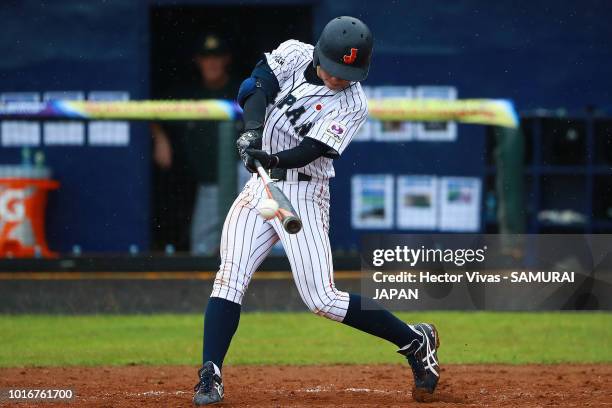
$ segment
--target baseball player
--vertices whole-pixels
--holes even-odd
[[[406,324],[372,300],[338,290],[334,284],[331,249],[328,236],[329,224],[329,179],[334,177],[333,161],[339,158],[366,119],[367,101],[359,82],[367,78],[373,46],[372,34],[363,21],[343,15],[327,23],[315,47],[292,39],[281,44],[278,48],[264,56],[241,86],[237,98],[244,111],[243,117],[245,128],[237,142],[238,151],[247,168],[253,175],[233,204],[225,220],[221,241],[221,262],[205,314],[203,362],[193,400],[196,406],[218,403],[223,400],[222,364],[232,338],[238,326],[242,300],[253,274],[277,241],[281,241],[290,262],[293,277],[301,297],[312,312],[390,341],[398,347],[398,352],[406,357],[412,369],[415,385],[414,398],[433,393],[439,378],[437,351],[439,341],[435,326],[427,324]],[[266,197],[263,185],[255,169],[255,158],[266,168],[293,205],[303,222],[303,229],[296,234],[288,234],[277,219],[265,220],[257,211],[258,203]]]

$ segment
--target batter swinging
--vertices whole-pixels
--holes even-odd
[[[290,262],[293,277],[302,299],[313,313],[340,322],[394,343],[408,360],[412,368],[415,384],[413,394],[416,400],[433,393],[439,378],[439,367],[437,359],[438,335],[433,325],[404,323],[372,300],[338,290],[334,285],[331,249],[328,236],[329,222],[329,179],[334,177],[333,160],[338,159],[366,119],[367,102],[359,82],[367,78],[373,46],[372,34],[366,25],[357,18],[342,16],[328,23],[315,47],[295,40],[285,41],[275,50],[265,55],[241,86],[237,99],[244,110],[245,129],[237,142],[238,151],[246,166],[253,174],[231,207],[224,224],[221,241],[221,264],[205,314],[203,366],[199,371],[199,380],[195,387],[194,404],[199,406],[221,402],[224,391],[221,372],[223,361],[239,321],[242,300],[252,276],[276,242],[280,239]],[[293,235],[287,233],[276,218],[266,220],[258,214],[257,207],[266,197],[261,181],[255,171],[254,160],[270,171],[272,177],[294,206],[303,223],[302,231]]]

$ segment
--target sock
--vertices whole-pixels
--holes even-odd
[[[368,298],[363,298],[359,295],[351,294],[347,313],[342,323],[362,331],[381,338],[393,343],[400,349],[408,345],[416,340],[420,343],[422,340],[422,336],[407,324],[396,317],[391,313],[376,302]]]
[[[223,361],[228,350],[233,336],[237,329],[240,317],[241,305],[218,297],[210,297],[205,313],[204,328],[203,362],[212,361],[221,370]]]

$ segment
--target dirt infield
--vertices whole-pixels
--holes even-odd
[[[419,404],[412,401],[410,390],[409,367],[400,365],[375,365],[371,366],[244,366],[228,367],[223,371],[226,391],[225,407],[259,406],[274,407],[347,407],[362,406],[391,407],[422,406],[433,407],[478,406],[496,407],[519,406],[524,407],[561,406],[565,407],[602,406],[612,407],[612,365],[539,365],[517,366],[493,365],[450,365],[443,368],[441,381],[432,404]],[[31,389],[72,388],[77,397],[69,403],[46,403],[22,402],[9,405],[21,407],[66,407],[182,407],[191,405],[192,386],[195,382],[196,368],[169,366],[130,366],[126,367],[19,368],[0,369],[0,387],[6,395],[6,388]],[[0,406],[7,406],[7,401],[2,400]]]

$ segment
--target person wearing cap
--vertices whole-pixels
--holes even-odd
[[[152,124],[154,162],[162,172],[175,174],[169,181],[168,190],[169,195],[167,205],[157,211],[172,217],[182,214],[175,227],[178,231],[177,237],[179,249],[188,242],[192,255],[215,255],[218,251],[220,235],[220,226],[218,214],[218,176],[217,172],[218,144],[218,121],[178,121]],[[198,38],[193,61],[198,74],[196,83],[188,83],[174,89],[166,96],[170,99],[185,100],[216,99],[233,99],[239,85],[233,78],[230,71],[231,55],[227,42],[221,37],[215,34],[206,34]],[[177,212],[175,207],[183,201],[183,208]],[[166,224],[165,228],[173,228]]]
[[[205,312],[202,366],[198,371],[198,381],[194,388],[193,404],[200,406],[221,402],[224,397],[223,362],[239,323],[242,303],[254,273],[268,255],[276,242],[281,241],[289,261],[298,293],[308,308],[315,314],[389,341],[397,347],[397,352],[406,358],[412,369],[415,399],[422,401],[430,399],[437,385],[440,371],[437,356],[439,337],[435,326],[427,323],[407,324],[372,299],[340,290],[335,286],[330,237],[330,191],[329,180],[335,176],[334,161],[339,160],[366,119],[368,112],[366,96],[360,84],[368,76],[373,48],[373,36],[366,24],[355,17],[340,16],[327,23],[315,46],[295,40],[287,40],[263,57],[255,67],[250,77],[243,81],[236,99],[243,108],[244,130],[237,141],[237,148],[246,168],[253,173],[229,211],[224,224],[221,241],[221,262]],[[298,232],[285,230],[278,217],[267,217],[257,209],[268,197],[267,188],[255,167],[266,169],[278,188],[289,200],[301,219],[302,227]]]

